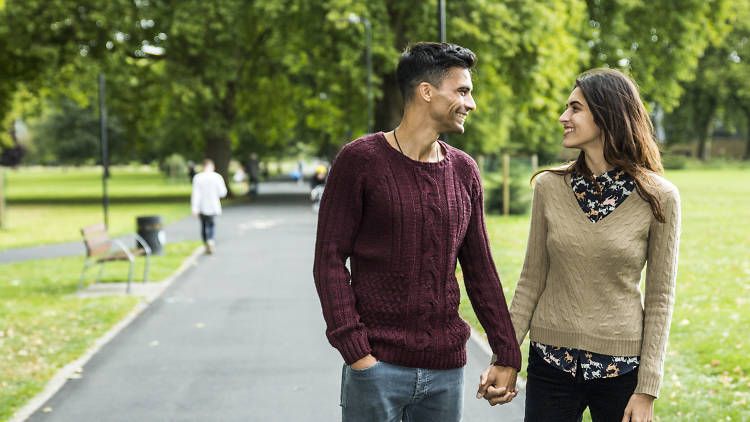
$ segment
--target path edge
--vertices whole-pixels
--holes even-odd
[[[40,408],[62,388],[64,384],[90,360],[97,352],[139,316],[145,310],[180,276],[191,267],[204,252],[204,246],[200,244],[182,263],[179,268],[162,281],[159,288],[136,304],[129,314],[111,328],[102,336],[98,338],[95,342],[82,356],[62,367],[47,383],[42,391],[32,398],[11,417],[7,422],[22,422],[26,420]]]

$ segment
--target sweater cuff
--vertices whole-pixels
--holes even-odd
[[[658,399],[661,381],[660,377],[645,377],[639,377],[638,383],[634,391],[634,393],[648,394]]]
[[[356,336],[348,338],[337,346],[337,348],[342,356],[346,364],[349,365],[366,356],[371,353],[372,349],[365,335],[360,336]]]
[[[521,356],[520,347],[516,346],[515,347],[511,346],[498,351],[493,357],[493,365],[498,366],[512,367],[513,368],[520,372],[521,370]]]

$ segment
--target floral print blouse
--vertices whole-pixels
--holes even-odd
[[[594,182],[581,175],[573,174],[570,183],[580,207],[593,223],[600,221],[622,204],[635,189],[635,181],[630,175],[620,169],[615,169],[596,177]],[[637,368],[639,364],[639,356],[626,357],[605,355],[577,349],[553,346],[532,342],[532,348],[549,364],[575,377],[580,362],[583,380],[615,377],[629,372]]]

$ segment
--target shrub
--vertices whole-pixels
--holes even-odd
[[[510,178],[510,206],[509,208],[510,214],[516,215],[525,214],[529,211],[531,199],[532,191],[529,185],[529,174],[520,166],[511,165]],[[487,213],[496,214],[503,214],[503,176],[502,171],[484,174],[483,178],[483,182],[485,194],[485,209]]]
[[[688,162],[688,158],[684,155],[673,153],[667,153],[662,156],[662,164],[665,170],[675,170],[684,169]]]
[[[167,178],[174,180],[186,180],[188,172],[188,167],[184,158],[180,154],[174,153],[169,156],[165,158],[162,164],[162,170]]]

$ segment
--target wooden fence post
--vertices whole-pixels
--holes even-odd
[[[506,152],[503,156],[503,215],[508,217],[510,206],[510,156]]]

